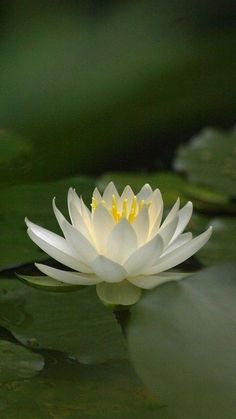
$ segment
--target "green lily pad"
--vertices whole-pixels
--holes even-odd
[[[236,264],[221,264],[207,269],[194,275],[190,278],[176,283],[167,283],[146,294],[140,302],[133,308],[128,330],[128,338],[130,353],[137,372],[149,388],[159,397],[160,401],[165,405],[163,417],[174,419],[206,419],[224,418],[231,419],[235,418],[236,404],[235,396],[236,388],[235,352],[236,342],[236,309],[235,305],[236,289]]]
[[[231,218],[221,217],[210,220],[209,225],[213,225],[213,233],[211,238],[208,242],[196,255],[200,262],[206,265],[210,265],[222,261],[232,261],[236,259],[236,218]]]
[[[35,223],[61,234],[52,209],[52,200],[55,195],[58,205],[65,214],[68,215],[66,200],[67,202],[67,193],[70,186],[75,187],[79,195],[81,194],[86,202],[89,204],[94,184],[94,179],[87,177],[79,177],[77,178],[69,178],[54,182],[17,185],[3,189],[1,192],[0,213],[0,230],[1,234],[0,249],[0,270],[16,265],[31,262],[44,260],[49,257],[39,249],[28,237],[24,220],[26,216]]]
[[[224,194],[226,193],[230,196],[235,196],[236,166],[236,132],[234,131],[228,133],[209,128],[202,131],[190,141],[190,144],[180,147],[174,165],[175,169],[181,172],[185,172],[191,182],[209,187]]]
[[[80,362],[87,363],[95,363],[102,362],[112,359],[120,359],[126,357],[126,352],[125,343],[119,326],[112,312],[102,305],[96,294],[95,286],[85,287],[78,291],[61,293],[49,292],[45,291],[43,292],[23,284],[19,281],[14,279],[0,279],[0,324],[12,332],[12,333],[20,342],[29,347],[57,350],[73,354]]]
[[[88,419],[121,419],[140,419],[146,417],[150,419],[157,419],[162,410],[159,406],[157,400],[142,384],[127,361],[109,362],[101,365],[91,366],[81,365],[72,360],[54,356],[50,360],[40,375],[24,382],[13,383],[12,388],[5,386],[0,386],[0,413],[1,419],[17,419],[21,417],[25,419],[45,419],[56,418],[75,419],[79,418]]]
[[[82,286],[78,285],[73,285],[61,282],[47,276],[35,276],[17,275],[18,278],[27,285],[31,286],[31,287],[46,291],[59,292],[63,292],[79,290],[79,289],[83,288]]]
[[[39,373],[43,369],[44,365],[44,361],[42,356],[38,354],[34,353],[23,347],[8,341],[0,340],[0,386],[1,388],[2,383],[8,383],[14,381],[23,380],[31,377]]]

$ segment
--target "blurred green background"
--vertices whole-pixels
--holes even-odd
[[[213,5],[210,0],[150,1],[94,1],[29,1],[1,1],[1,27],[0,48],[1,56],[0,79],[0,141],[1,183],[58,179],[67,175],[98,174],[112,170],[150,170],[170,168],[176,146],[184,142],[206,125],[229,129],[234,123],[236,103],[236,87],[235,83],[236,63],[233,58],[235,54],[236,30],[233,25],[234,1],[216,0]]]

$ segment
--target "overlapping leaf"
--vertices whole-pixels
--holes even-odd
[[[145,382],[160,399],[165,406],[163,410],[163,418],[180,419],[186,418],[193,419],[213,419],[217,417],[231,419],[235,418],[236,404],[235,398],[236,384],[235,356],[236,338],[236,317],[235,308],[236,286],[235,278],[236,272],[236,264],[223,264],[208,269],[178,283],[168,283],[145,295],[141,301],[133,308],[130,324],[128,337],[131,356],[137,371]]]

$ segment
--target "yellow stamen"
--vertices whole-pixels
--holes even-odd
[[[138,197],[134,196],[132,203],[130,212],[129,217],[128,219],[130,223],[132,223],[136,217],[137,202],[137,198]]]
[[[112,207],[111,209],[112,215],[116,222],[118,222],[120,219],[120,215],[118,211],[117,202],[116,196],[114,195],[112,195]]]
[[[122,207],[122,216],[123,218],[127,218],[128,205],[128,201],[126,198],[123,202]]]
[[[93,197],[92,196],[92,201],[91,206],[94,211],[96,209],[98,205],[98,201]]]
[[[139,212],[141,212],[143,208],[144,204],[145,201],[143,200],[141,200],[139,204]]]

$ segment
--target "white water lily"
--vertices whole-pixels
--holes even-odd
[[[71,223],[68,222],[56,206],[54,198],[53,203],[53,210],[64,236],[62,237],[33,223],[26,219],[29,237],[44,251],[51,257],[74,271],[67,271],[58,269],[42,264],[36,264],[37,268],[43,273],[61,282],[72,284],[89,285],[96,284],[97,294],[103,302],[111,304],[131,305],[138,301],[141,295],[141,289],[151,289],[165,282],[182,279],[186,275],[181,272],[165,272],[186,260],[199,250],[210,239],[212,227],[193,239],[191,232],[183,233],[192,215],[192,203],[188,202],[181,210],[179,198],[162,223],[163,207],[163,202],[161,193],[159,189],[152,190],[149,184],[145,184],[136,196],[130,186],[126,186],[120,197],[115,186],[111,181],[106,188],[102,196],[97,189],[94,189],[90,211],[72,187],[68,193],[68,207]]]

